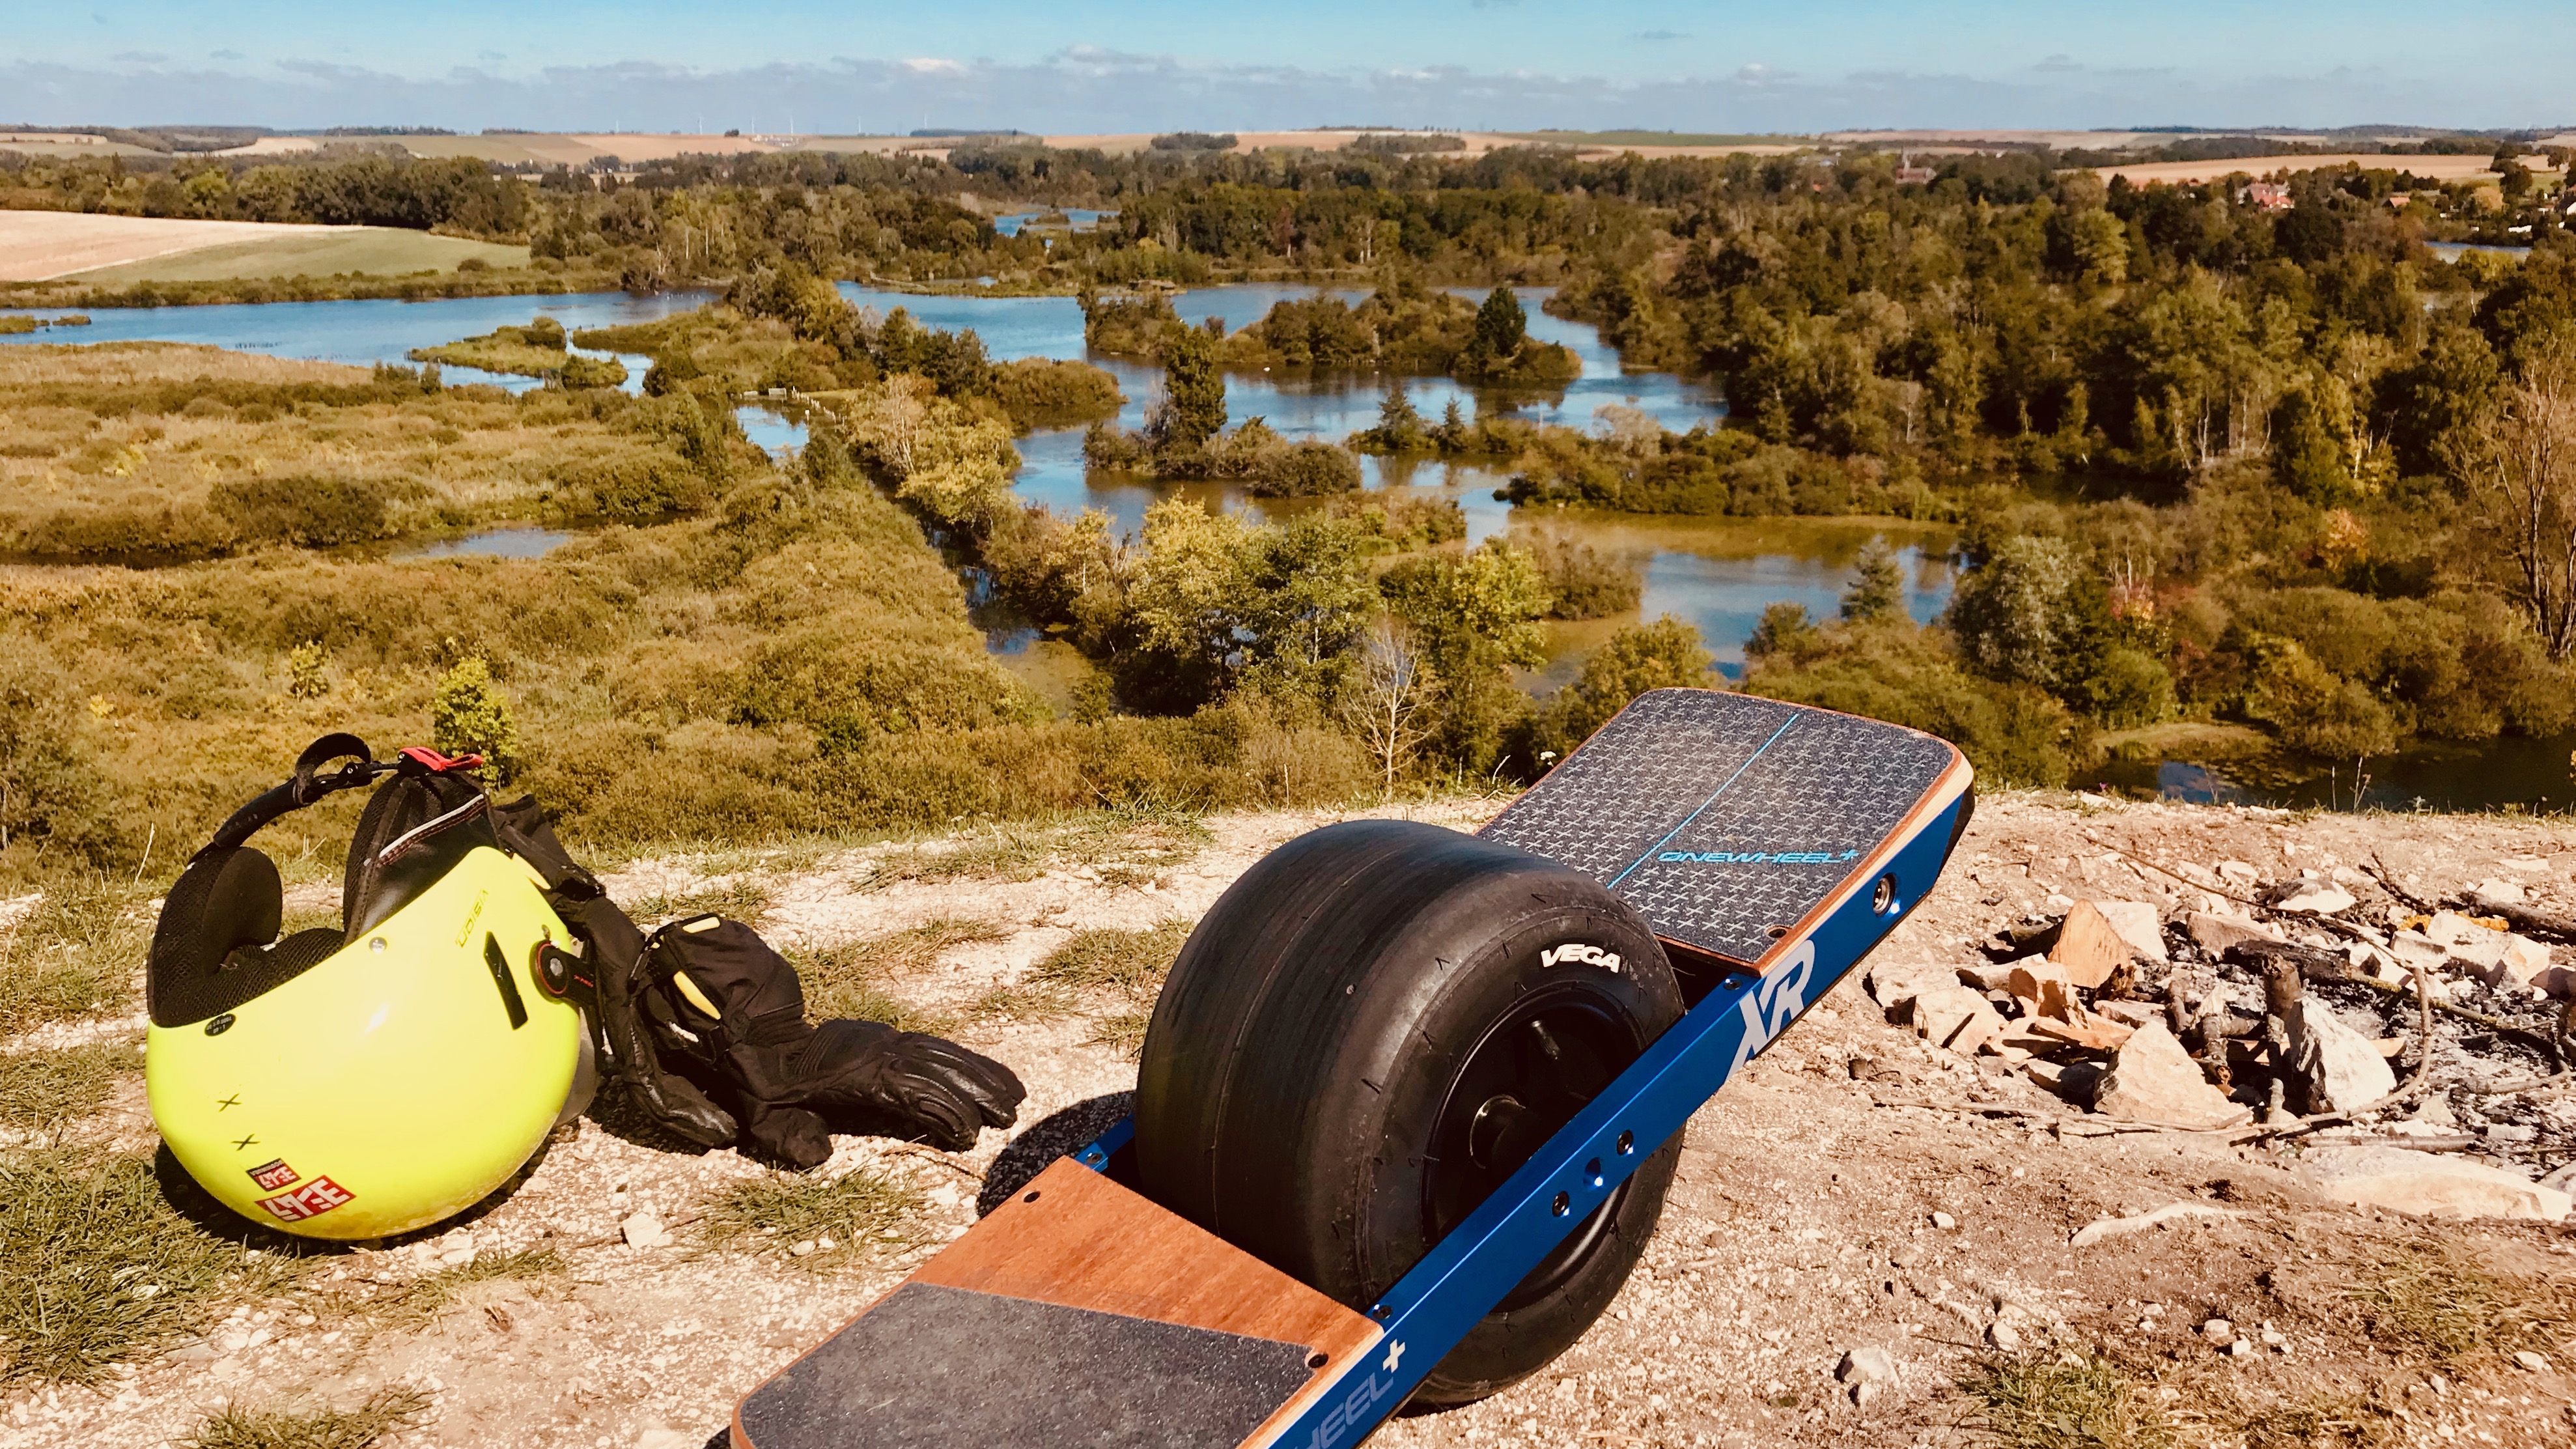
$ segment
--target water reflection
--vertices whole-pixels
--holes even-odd
[[[577,536],[573,533],[530,525],[510,525],[395,551],[390,557],[399,561],[470,556],[486,556],[517,559],[539,558]]]
[[[776,458],[783,458],[789,451],[803,448],[808,434],[808,426],[802,418],[782,409],[763,404],[747,404],[736,407],[735,416],[748,440]]]
[[[2540,738],[2507,736],[2476,743],[2421,745],[2390,756],[2328,762],[2267,753],[2244,759],[2185,760],[2153,758],[2108,761],[2091,774],[2088,782],[2187,803],[2236,803],[2300,809],[2416,811],[2518,810],[2535,813],[2564,813],[2576,806],[2576,732]]]
[[[0,343],[39,341],[105,342],[151,340],[191,343],[292,358],[369,366],[382,362],[410,366],[407,355],[412,348],[435,346],[546,316],[559,320],[568,331],[652,321],[697,308],[715,297],[711,291],[682,291],[649,296],[612,293],[438,299],[422,301],[353,300],[93,310],[88,328],[0,337]],[[488,380],[517,390],[535,386],[537,380],[456,367],[442,371],[452,379]],[[621,355],[630,371],[629,391],[639,387],[648,359]],[[36,317],[64,316],[69,309],[27,309]]]
[[[1004,237],[1017,237],[1023,229],[1045,217],[1060,214],[1055,212],[1026,211],[999,215],[991,219],[995,230]],[[1069,221],[1069,231],[1086,232],[1096,229],[1101,220],[1117,213],[1079,208],[1065,208],[1060,211]]]

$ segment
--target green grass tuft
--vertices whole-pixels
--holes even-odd
[[[2455,1246],[2438,1245],[2402,1251],[2364,1273],[2353,1294],[2369,1311],[2373,1336],[2405,1345],[2439,1363],[2503,1356],[2527,1349],[2556,1357],[2576,1341],[2576,1284],[2557,1277],[2523,1277],[2501,1274]]]
[[[2002,1443],[2014,1449],[2167,1449],[2176,1442],[2173,1427],[2128,1372],[2105,1357],[2066,1352],[2047,1358],[1989,1363],[1963,1385],[1983,1404],[1988,1427]]]
[[[1127,1060],[1138,1060],[1150,1018],[1149,1012],[1139,1010],[1106,1015],[1096,1019],[1084,1045],[1110,1047]]]
[[[1107,988],[1142,993],[1157,987],[1193,928],[1190,921],[1174,918],[1143,929],[1090,928],[1079,930],[1030,970],[1031,981],[1051,983],[1079,991]]]
[[[300,1411],[285,1409],[250,1410],[231,1404],[206,1420],[193,1436],[181,1442],[185,1449],[365,1449],[388,1433],[409,1426],[430,1408],[431,1396],[408,1385],[390,1385],[376,1391],[355,1408]]]
[[[774,1173],[736,1186],[707,1207],[700,1226],[701,1239],[710,1247],[775,1255],[797,1265],[818,1271],[867,1264],[888,1252],[912,1246],[917,1238],[912,1221],[922,1206],[917,1189],[859,1168],[834,1178]],[[805,1242],[815,1246],[800,1256],[792,1249]]]
[[[0,1056],[0,1125],[38,1134],[54,1132],[95,1112],[107,1099],[118,1075],[141,1071],[145,1060],[133,1041],[109,1041],[61,1049]]]
[[[222,1237],[180,1216],[165,1199],[148,1158],[128,1155],[99,1161],[91,1154],[57,1150],[0,1161],[0,1293],[0,1382],[21,1379],[91,1383],[119,1358],[156,1346],[197,1326],[206,1305],[229,1285],[247,1290],[292,1269],[292,1261],[245,1251],[255,1228],[244,1222],[241,1238]]]
[[[906,929],[856,941],[785,953],[797,970],[806,996],[809,1017],[819,1020],[846,1019],[882,1021],[910,1031],[939,1032],[948,1028],[947,1019],[939,1013],[917,1008],[890,994],[884,983],[888,977],[923,970],[955,947],[1008,939],[1009,928],[987,919],[943,917]]]
[[[2358,1396],[2322,1391],[2293,1403],[2278,1405],[2240,1417],[2235,1424],[2244,1439],[2245,1449],[2367,1449],[2390,1442],[2392,1425],[2387,1411]]]
[[[1018,980],[987,991],[967,1009],[971,1018],[1041,1021],[1078,1013],[1101,1013],[1087,1044],[1112,1046],[1131,1058],[1140,1050],[1147,1014],[1139,1008],[1157,989],[1194,925],[1177,917],[1143,929],[1082,928]]]

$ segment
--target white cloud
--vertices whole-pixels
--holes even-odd
[[[1381,124],[1671,128],[1755,132],[1947,126],[2122,127],[2148,121],[2220,126],[2437,122],[2465,126],[2538,125],[2564,109],[2563,94],[2546,85],[2493,75],[2395,74],[2368,69],[2230,76],[2212,71],[2059,69],[2056,57],[1993,76],[1882,70],[1823,77],[1748,63],[1728,74],[1635,81],[1438,67],[1373,71],[1190,63],[1171,57],[1080,45],[1029,65],[932,57],[891,60],[848,58],[717,71],[642,61],[551,67],[515,77],[468,69],[426,78],[314,60],[286,60],[253,73],[236,55],[190,63],[85,68],[37,62],[0,63],[0,94],[44,96],[48,118],[66,123],[149,124],[174,116],[285,128],[369,122],[477,129],[494,123],[580,131],[614,124],[655,130],[694,124],[699,116],[793,109],[801,129],[821,132],[928,112],[945,125],[1067,132],[1293,128],[1362,119]]]

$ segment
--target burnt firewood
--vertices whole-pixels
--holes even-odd
[[[2226,962],[2264,973],[2268,982],[2278,965],[2281,970],[2294,969],[2302,980],[2313,982],[2340,982],[2356,980],[2360,974],[2344,956],[2320,948],[2261,940],[2247,940],[2229,945],[2221,958]]]

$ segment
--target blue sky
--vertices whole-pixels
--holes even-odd
[[[1501,128],[1627,126],[1754,131],[1913,126],[2333,125],[2379,121],[2485,127],[2576,124],[2576,4],[2207,3],[1903,4],[1874,0],[1811,0],[1807,4],[1539,3],[1535,0],[1391,0],[1280,5],[1143,3],[711,4],[442,0],[398,6],[281,0],[13,2],[0,44],[0,123],[234,122],[285,127],[347,124],[672,129],[904,130],[927,123],[1066,131],[1375,123]]]

